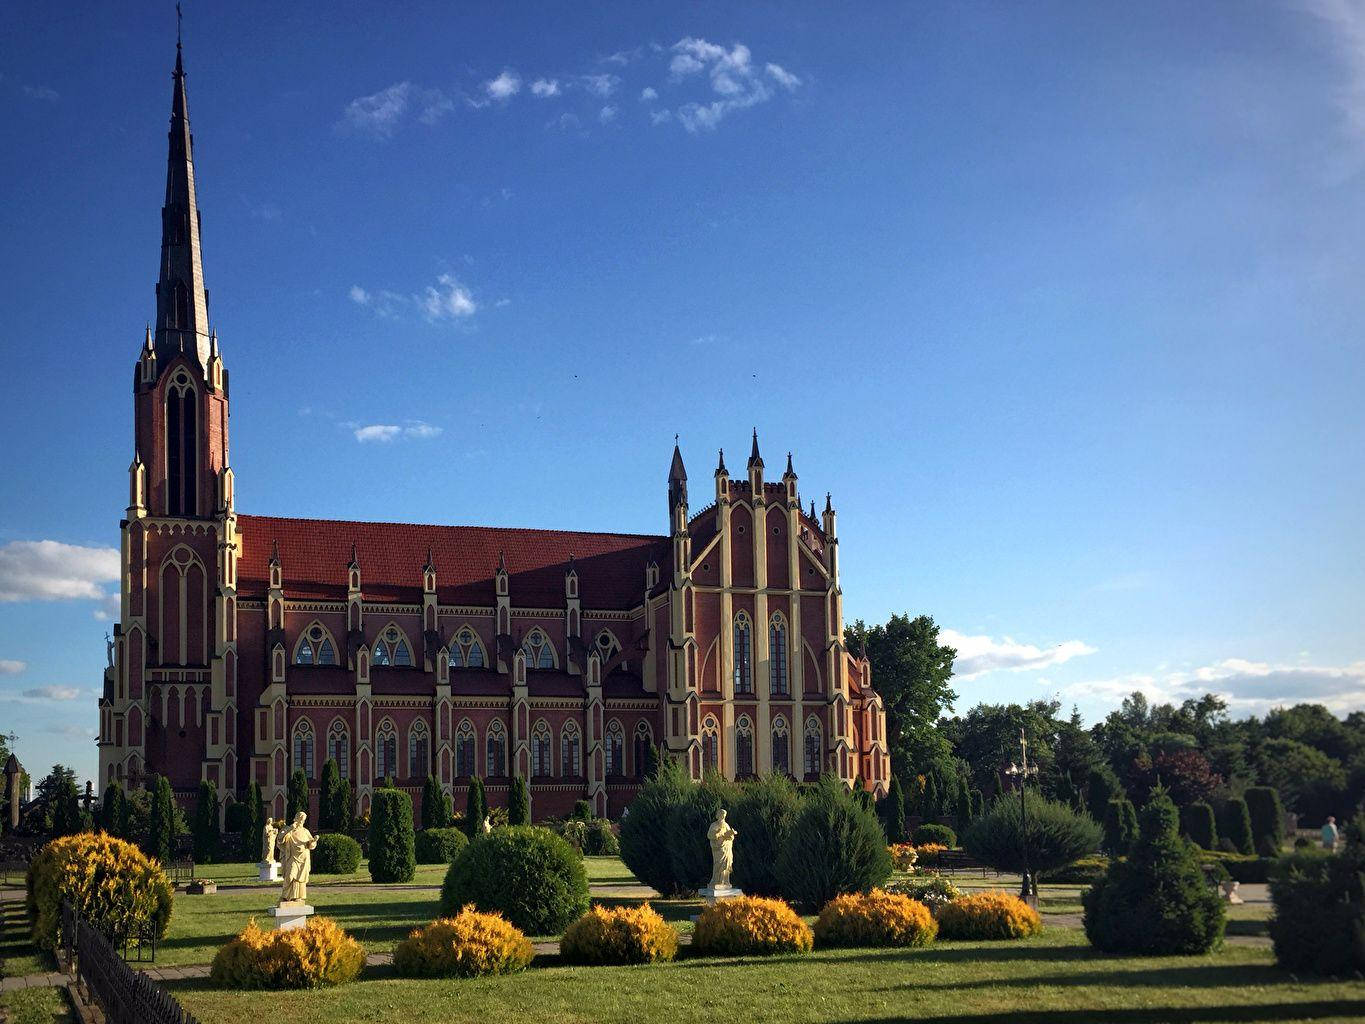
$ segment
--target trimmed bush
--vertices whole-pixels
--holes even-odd
[[[738,792],[734,784],[717,774],[708,774],[700,785],[690,787],[679,802],[670,809],[667,833],[673,873],[679,886],[686,892],[693,892],[705,886],[711,877],[713,860],[707,833],[720,807],[731,808],[737,801]]]
[[[416,863],[421,864],[451,864],[468,845],[469,840],[461,829],[452,827],[426,828],[416,834],[415,843]]]
[[[1006,940],[1024,938],[1037,934],[1042,928],[1041,919],[1037,911],[1013,894],[1000,891],[988,891],[965,896],[945,904],[938,912],[939,935],[944,938],[970,940]]]
[[[1180,809],[1181,832],[1203,850],[1214,850],[1217,846],[1217,833],[1213,808],[1208,803],[1197,802]]]
[[[1202,864],[1218,863],[1232,880],[1245,884],[1264,883],[1269,880],[1271,869],[1275,863],[1276,858],[1232,854],[1221,851],[1201,851],[1196,854]]]
[[[899,879],[887,885],[887,891],[902,895],[923,904],[936,914],[946,904],[960,898],[963,893],[945,876],[934,875],[920,878]]]
[[[511,826],[477,836],[450,866],[441,889],[441,912],[448,914],[469,904],[481,911],[501,913],[512,924],[528,934],[557,934],[588,909],[589,900],[586,876],[581,856],[549,829],[532,826]]]
[[[423,928],[414,929],[394,950],[394,968],[397,975],[409,977],[467,977],[513,973],[524,969],[534,957],[533,945],[524,934],[499,914],[478,912],[471,907],[465,907],[453,916],[437,920]]]
[[[580,799],[575,801],[573,809],[571,813],[572,818],[583,820],[591,820],[594,816],[591,805],[586,799]]]
[[[346,983],[355,979],[366,962],[364,949],[332,920],[324,917],[312,917],[302,929],[262,931],[252,919],[244,931],[217,951],[211,967],[210,980],[218,986],[239,989],[313,989]]]
[[[647,963],[673,960],[678,952],[679,933],[645,902],[638,907],[607,908],[597,905],[568,926],[560,942],[561,957],[568,963],[602,965]]]
[[[1360,818],[1346,827],[1346,845],[1340,854],[1332,855],[1317,851],[1292,853],[1278,862],[1271,878],[1270,893],[1275,910],[1268,925],[1277,962],[1284,969],[1326,975],[1356,975],[1365,970],[1365,849],[1360,844]]]
[[[200,782],[196,804],[193,829],[193,857],[196,863],[211,863],[219,858],[221,838],[218,819],[218,805],[216,788],[213,783],[205,780]]]
[[[1070,864],[1048,872],[1043,876],[1042,880],[1055,883],[1090,885],[1103,878],[1108,869],[1109,859],[1103,856],[1094,856],[1078,859]]]
[[[1232,847],[1232,852],[1250,855],[1256,853],[1252,831],[1250,815],[1246,801],[1240,797],[1233,797],[1223,802],[1221,807],[1218,828],[1220,839],[1218,848],[1222,849],[1225,842]]]
[[[937,935],[938,926],[928,907],[906,896],[874,888],[870,893],[839,896],[827,903],[820,913],[813,929],[815,940],[822,946],[913,947],[927,945]]]
[[[508,825],[531,825],[531,814],[529,794],[525,780],[519,776],[514,776],[511,781],[510,786],[508,812]]]
[[[943,855],[949,851],[948,847],[939,843],[927,843],[916,848],[917,859],[921,867],[928,867],[937,868],[941,866]]]
[[[1137,820],[1135,807],[1126,797],[1120,796],[1109,800],[1104,812],[1102,848],[1109,857],[1125,856],[1137,835]]]
[[[144,921],[153,921],[158,938],[164,937],[172,912],[172,890],[163,870],[133,844],[101,833],[83,833],[50,841],[35,855],[28,868],[26,903],[34,944],[49,951],[56,947],[62,898],[70,901],[77,913],[105,934],[119,938]]]
[[[609,821],[597,818],[585,819],[574,817],[559,824],[556,832],[581,854],[592,856],[618,856],[620,851],[619,843]]]
[[[644,783],[621,822],[620,839],[621,858],[636,878],[666,897],[682,895],[685,891],[674,873],[668,838],[668,822],[673,808],[680,803],[693,784],[687,777],[682,765],[671,758],[665,758],[655,774]],[[515,796],[516,782],[514,778],[513,791]]]
[[[412,800],[409,794],[391,788],[379,788],[373,794],[367,845],[369,858],[369,868],[373,881],[380,883],[409,882],[415,875],[416,866]]]
[[[1005,795],[996,799],[984,815],[972,823],[963,837],[963,845],[969,854],[998,871],[1019,873],[1025,865],[1025,840],[1027,844],[1027,865],[1031,871],[1041,873],[1061,867],[1098,850],[1102,839],[1102,831],[1088,815],[1060,802],[1048,800],[1034,793],[1028,793],[1025,798],[1027,802],[1027,830],[1022,827],[1020,801],[1017,796]]]
[[[775,867],[801,805],[795,786],[788,777],[773,774],[744,783],[728,813],[728,820],[738,833],[734,846],[733,884],[750,895],[777,896],[781,890]]]
[[[488,815],[487,802],[483,783],[481,778],[476,776],[470,779],[467,794],[467,802],[464,821],[466,834],[468,838],[472,839],[482,832],[484,820]]]
[[[263,843],[264,824],[267,817],[261,792],[258,782],[253,778],[249,783],[244,804],[250,811],[250,823],[244,823],[244,830],[241,834],[243,843],[242,856],[247,861],[257,861],[260,856]]]
[[[892,866],[882,830],[874,814],[860,803],[837,778],[827,775],[822,777],[803,802],[778,859],[776,875],[785,899],[797,906],[814,910],[835,897],[846,893],[865,892],[883,884],[891,874]]]
[[[779,900],[744,896],[720,901],[703,910],[696,924],[692,946],[693,951],[703,955],[759,955],[809,951],[814,944],[811,930],[789,905]]]
[[[1105,877],[1084,893],[1084,928],[1093,946],[1104,951],[1147,955],[1206,954],[1221,940],[1225,923],[1224,901],[1207,885],[1191,844],[1177,834],[1177,810],[1169,798],[1159,791],[1142,811],[1139,836],[1125,860],[1112,862]]]
[[[152,792],[148,828],[143,850],[150,856],[164,864],[169,863],[174,847],[177,813],[173,795],[169,782],[164,776],[157,776]]]
[[[937,844],[949,849],[957,845],[957,837],[952,828],[945,825],[933,823],[929,823],[920,825],[914,829],[911,841],[917,848],[930,844]]]
[[[446,795],[435,775],[429,774],[424,782],[421,801],[421,827],[423,831],[430,829],[449,827],[452,823],[447,817]]]
[[[338,764],[334,759],[328,759],[323,766],[320,781],[319,810],[319,824],[322,829],[339,832],[348,832],[352,826],[352,803],[350,782],[342,778]]]
[[[1254,852],[1264,856],[1279,856],[1284,839],[1284,811],[1278,791],[1274,787],[1263,786],[1246,789],[1245,798],[1250,818]]]
[[[350,836],[338,833],[327,833],[318,837],[317,845],[312,854],[311,868],[315,874],[351,874],[358,870],[362,854],[360,843]]]
[[[1096,767],[1089,772],[1086,788],[1086,805],[1092,818],[1098,821],[1105,819],[1109,802],[1114,798],[1123,796],[1123,792],[1114,773],[1108,767]]]

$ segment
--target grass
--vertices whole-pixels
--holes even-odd
[[[7,900],[0,904],[0,977],[14,977],[48,972],[56,969],[53,959],[33,946],[30,940],[28,922],[22,900]],[[8,1024],[66,1024],[73,1019],[70,1004],[64,992],[57,988],[33,988],[0,994],[0,1020]]]

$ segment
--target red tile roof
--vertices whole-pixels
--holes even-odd
[[[506,528],[355,522],[242,515],[237,516],[244,543],[238,569],[240,594],[261,597],[268,587],[268,565],[273,543],[278,545],[286,597],[332,600],[345,598],[346,568],[354,543],[362,575],[362,591],[369,601],[420,602],[423,566],[430,548],[437,573],[438,595],[442,603],[494,605],[494,578],[500,555],[506,555],[512,604],[521,607],[564,607],[564,576],[570,556],[574,557],[581,599],[585,608],[627,609],[641,603],[648,560],[663,560],[668,540],[662,536]]]

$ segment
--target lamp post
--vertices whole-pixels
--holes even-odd
[[[1037,774],[1037,768],[1028,763],[1027,752],[1027,741],[1023,728],[1020,732],[1021,761],[1017,764],[1013,762],[1005,769],[1005,775],[1018,780],[1021,805],[1021,841],[1023,868],[1022,876],[1021,898],[1032,906],[1036,903],[1035,889],[1029,868],[1027,838],[1027,821],[1025,791],[1028,778]]]

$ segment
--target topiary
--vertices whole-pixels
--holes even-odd
[[[1015,895],[1001,891],[988,891],[964,896],[945,904],[938,912],[939,935],[944,938],[970,940],[1006,940],[1024,938],[1038,933],[1042,928],[1041,919],[1037,911]]]
[[[397,975],[409,977],[469,977],[512,973],[524,969],[534,957],[534,948],[525,935],[498,913],[479,913],[471,907],[464,907],[455,915],[437,920],[423,928],[414,929],[394,950],[394,968]]]
[[[692,946],[694,952],[704,955],[761,955],[792,952],[808,952],[814,944],[811,930],[789,905],[779,900],[758,897],[742,896],[716,902],[703,910],[696,923]]]
[[[1217,844],[1217,833],[1212,805],[1202,802],[1197,802],[1180,809],[1180,823],[1182,833],[1198,846],[1205,850],[1214,850]]]
[[[945,825],[934,823],[920,824],[914,829],[911,841],[916,847],[931,844],[938,844],[950,849],[957,845],[957,837],[953,829]]]
[[[670,853],[668,823],[674,807],[680,804],[693,785],[681,764],[670,758],[665,758],[656,773],[644,783],[622,819],[619,840],[622,860],[638,880],[667,897],[681,895],[686,891],[675,874]]]
[[[638,907],[611,908],[595,906],[567,927],[560,941],[560,955],[568,963],[604,965],[649,963],[673,960],[678,952],[679,933],[645,902]]]
[[[733,884],[751,895],[780,896],[781,887],[776,874],[776,864],[801,805],[794,783],[785,775],[772,774],[748,781],[740,789],[728,814],[728,820],[738,833],[734,846]]]
[[[1253,844],[1253,851],[1263,856],[1278,856],[1284,841],[1284,812],[1278,790],[1268,785],[1248,788],[1244,795],[1249,813]]]
[[[1027,828],[1022,825],[1020,802],[1017,797],[1008,795],[997,798],[983,816],[973,822],[962,838],[963,846],[972,856],[998,871],[1021,872],[1026,865],[1032,872],[1044,872],[1061,867],[1098,849],[1102,838],[1101,830],[1088,815],[1058,801],[1051,801],[1031,792],[1026,795],[1027,807]]]
[[[1125,797],[1120,796],[1110,799],[1105,809],[1103,823],[1103,850],[1111,857],[1124,856],[1136,837],[1137,831],[1136,811],[1131,802]]]
[[[1224,842],[1232,848],[1227,851],[1249,855],[1255,853],[1255,848],[1249,811],[1246,801],[1240,797],[1231,797],[1221,805],[1218,825],[1220,850],[1224,848]]]
[[[685,892],[696,891],[706,885],[712,875],[713,859],[707,832],[721,807],[729,809],[736,801],[738,791],[735,785],[716,773],[709,773],[701,784],[688,789],[681,800],[671,808],[668,820],[667,835],[673,874],[678,886]]]
[[[1365,970],[1365,844],[1365,818],[1357,817],[1343,829],[1345,843],[1340,853],[1333,855],[1318,851],[1294,852],[1277,862],[1270,880],[1270,894],[1275,909],[1268,925],[1278,966],[1290,970],[1329,975],[1357,975]]]
[[[471,839],[482,832],[484,821],[488,814],[487,803],[482,778],[475,776],[470,779],[467,796],[467,803],[465,817],[465,829],[467,837]]]
[[[177,812],[172,791],[168,779],[164,776],[156,776],[152,794],[147,835],[143,849],[150,856],[164,864],[169,863],[174,849]]]
[[[1100,855],[1078,859],[1063,867],[1046,872],[1039,880],[1063,884],[1090,885],[1104,876],[1108,868],[1110,858]]]
[[[816,909],[837,896],[848,892],[865,892],[884,883],[891,874],[892,865],[881,828],[873,813],[856,800],[841,781],[833,776],[824,775],[803,802],[778,859],[776,875],[784,898],[798,907]]]
[[[219,828],[217,795],[216,788],[212,782],[205,780],[200,783],[196,802],[193,832],[193,857],[196,863],[210,863],[218,858],[221,837]]]
[[[380,883],[409,882],[415,875],[416,866],[414,840],[412,799],[409,794],[395,789],[381,788],[373,793],[368,839],[369,870],[373,881]]]
[[[415,845],[416,863],[421,864],[451,864],[468,844],[469,840],[462,830],[453,827],[423,829],[416,834]]]
[[[307,814],[310,808],[309,781],[302,768],[296,768],[290,776],[287,785],[287,803],[286,822],[292,822],[296,814],[301,811]]]
[[[813,928],[815,940],[822,946],[888,946],[909,947],[926,945],[933,940],[939,930],[934,918],[927,906],[903,895],[875,889],[866,894],[850,894],[837,897],[823,907]]]
[[[218,950],[211,965],[210,980],[218,986],[237,989],[310,989],[346,983],[356,979],[365,962],[365,950],[331,919],[313,916],[302,929],[262,931],[252,919],[244,931]]]
[[[245,860],[252,861],[259,857],[263,844],[263,832],[266,815],[260,787],[254,777],[249,783],[244,804],[250,811],[250,822],[244,824],[244,830],[241,835],[243,844],[242,855]]]
[[[508,813],[508,825],[531,825],[531,812],[529,794],[525,780],[518,775],[512,778],[510,785]]]
[[[1177,808],[1159,789],[1142,812],[1139,835],[1125,859],[1112,861],[1105,876],[1083,894],[1085,930],[1092,945],[1107,952],[1123,952],[1146,955],[1205,954],[1221,940],[1224,926],[1224,901],[1206,884],[1192,845],[1177,834]]]
[[[469,903],[481,911],[502,913],[511,923],[529,934],[555,934],[587,910],[589,903],[587,880],[581,856],[549,829],[532,826],[511,826],[477,836],[449,867],[441,891],[441,912],[449,914]]]
[[[338,833],[328,833],[318,837],[317,847],[312,851],[312,871],[319,874],[351,874],[358,870],[362,854],[360,843],[350,836]]]
[[[345,832],[349,831],[352,825],[351,795],[349,782],[342,778],[338,763],[332,758],[324,763],[320,780],[319,809],[319,826],[330,831]]]
[[[137,926],[150,920],[159,939],[166,933],[172,910],[172,889],[159,864],[141,852],[135,845],[101,833],[88,833],[51,840],[35,855],[28,868],[26,902],[34,944],[50,951],[57,943],[61,900],[69,900],[78,915],[115,940],[130,933]]]
[[[421,801],[421,825],[423,830],[448,827],[452,823],[448,820],[446,794],[434,774],[429,774],[424,782]]]
[[[883,802],[881,819],[888,844],[892,845],[906,842],[906,822],[904,793],[898,776],[892,775],[887,795]]]

